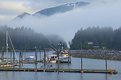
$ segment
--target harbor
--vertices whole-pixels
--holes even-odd
[[[33,73],[40,74],[40,73],[49,74],[55,73],[62,74],[60,73],[66,74],[70,74],[68,75],[75,74],[93,74],[98,75],[96,74],[113,75],[117,75],[121,72],[120,71],[118,72],[117,68],[113,67],[110,64],[110,62],[107,57],[103,57],[105,58],[102,60],[98,59],[87,59],[89,58],[84,56],[86,55],[87,56],[91,55],[99,53],[98,51],[95,53],[95,51],[85,50],[78,50],[72,51],[74,50],[65,49],[61,41],[56,48],[54,45],[51,45],[50,48],[44,48],[43,50],[39,50],[35,45],[34,51],[30,51],[30,52],[19,50],[15,50],[12,42],[10,37],[6,31],[6,47],[1,49],[0,56],[0,72],[5,73],[3,72],[10,73],[22,73],[35,74]],[[101,50],[101,55],[105,56],[110,53],[111,52],[107,53],[106,50],[104,53],[104,50]],[[8,47],[10,46],[8,42],[10,42],[11,46],[12,47]],[[78,55],[78,57],[73,55]],[[105,54],[106,52],[107,54]],[[96,62],[94,61],[96,60]]]
[[[61,80],[64,79],[64,80],[68,79],[72,80],[75,79],[79,80],[80,78],[84,80],[88,80],[92,79],[95,80],[99,78],[105,80],[109,79],[110,80],[110,78],[116,80],[114,79],[118,79],[114,76],[119,76],[120,79],[121,68],[117,66],[121,66],[120,61],[108,61],[108,69],[111,70],[109,69],[114,69],[118,70],[118,73],[116,75],[108,73],[109,74],[101,73],[90,73],[82,72],[84,73],[78,72],[65,72],[63,71],[59,72],[57,71],[59,70],[55,69],[55,72],[47,72],[43,70],[41,71],[37,71],[36,68],[35,64],[24,64],[23,67],[19,68],[20,67],[16,68],[13,69],[17,69],[22,69],[22,71],[10,71],[7,69],[11,69],[13,68],[5,68],[3,69],[7,71],[2,71],[1,69],[0,74],[2,76],[4,76],[0,78],[0,79],[5,80],[7,79],[10,80],[12,79],[15,80],[13,79],[22,80],[20,79],[24,77],[24,79],[29,77],[30,79],[31,80],[35,79],[38,80],[41,78],[41,79],[50,80],[48,79],[53,80],[59,80],[57,79]],[[91,59],[83,58],[84,63],[83,66],[84,69],[93,70],[105,70],[105,67],[104,60]],[[75,69],[73,70],[79,69],[79,71],[81,67],[80,66],[80,62],[81,64],[80,58],[72,58],[72,63],[70,64],[60,64],[60,70],[69,69],[67,70]],[[56,68],[57,68],[57,66],[56,64],[53,64],[53,67],[50,67],[46,66],[46,70],[51,70],[49,69]],[[41,64],[38,63],[37,65],[37,69],[41,70],[42,69],[45,67],[40,67],[45,65]],[[23,72],[23,69],[33,69],[33,71],[29,70],[24,70]],[[78,59],[78,63],[76,63],[77,61]],[[71,77],[66,77],[69,76]],[[28,51],[27,53],[29,53]],[[6,77],[7,76],[9,77]]]
[[[52,54],[53,55],[55,56],[54,51],[45,51],[41,52],[43,51],[39,52],[35,51],[36,52],[17,52],[17,55],[19,55],[19,58],[14,60],[17,60],[13,62],[17,62],[15,66],[1,66],[2,64],[0,66],[0,71],[5,71],[9,72],[7,71],[22,72],[61,72],[65,73],[63,72],[68,73],[100,73],[111,74],[115,74],[119,73],[114,69],[112,68],[108,68],[108,64],[104,59],[104,64],[102,65],[106,66],[104,68],[100,68],[96,69],[92,68],[93,69],[89,68],[89,69],[84,67],[85,61],[84,62],[82,57],[78,58],[79,59],[77,63],[78,64],[80,64],[80,66],[76,68],[69,68],[69,66],[70,66],[74,63],[70,60],[77,59],[72,57],[73,56],[69,56],[66,60],[66,62],[64,59],[58,60],[58,57],[55,58],[57,58],[57,62],[53,63],[54,62],[50,62],[50,60],[46,58],[51,54],[51,55],[53,58]],[[27,67],[24,66],[27,65],[31,65]],[[9,59],[11,60],[8,62],[12,61],[10,57]]]

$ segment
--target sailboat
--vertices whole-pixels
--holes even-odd
[[[6,50],[5,55],[6,53],[6,58],[3,59],[5,60],[1,60],[0,65],[0,67],[13,67],[17,64],[16,63],[14,56],[12,57],[14,58],[9,58],[9,53],[8,48],[9,50],[8,40],[10,40],[10,43],[12,47],[13,52],[13,56],[15,54],[15,50],[11,39],[9,35],[8,34],[8,30],[6,33]],[[9,61],[9,59],[10,59],[10,60]]]

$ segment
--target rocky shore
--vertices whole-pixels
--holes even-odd
[[[106,50],[70,50],[70,54],[74,57],[77,57],[82,58],[80,57],[87,58],[100,59],[114,60],[121,60],[121,52],[120,51]]]

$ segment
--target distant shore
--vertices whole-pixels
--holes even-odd
[[[71,56],[74,57],[82,58],[80,57],[85,58],[90,58],[97,59],[101,59],[114,60],[121,60],[121,54],[119,53],[105,53],[107,54],[103,53],[86,53],[74,52],[75,53],[71,52]]]

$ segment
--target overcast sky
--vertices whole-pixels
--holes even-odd
[[[82,8],[76,9],[72,11],[62,14],[55,15],[48,18],[40,19],[35,19],[31,18],[23,20],[21,23],[21,24],[16,23],[17,25],[21,25],[24,24],[24,26],[28,27],[32,27],[35,31],[40,32],[47,34],[57,34],[63,36],[66,41],[70,41],[74,36],[74,35],[80,28],[84,28],[90,26],[106,26],[117,27],[121,26],[121,0],[0,0],[0,23],[3,23],[11,21],[13,18],[20,14],[24,12],[33,13],[34,13],[48,7],[56,6],[62,4],[69,2],[78,1],[89,1],[91,4],[88,6]]]
[[[99,3],[99,2],[102,3],[106,4],[108,3],[112,4],[114,3],[118,3],[118,5],[121,1],[121,0],[0,0],[0,23],[11,20],[12,18],[24,12],[34,13],[40,10],[45,8],[54,6],[65,3],[69,2],[78,1],[87,1]]]
[[[48,7],[50,7],[65,3],[69,2],[78,1],[97,1],[95,0],[0,0],[0,20],[1,22],[0,23],[11,20],[12,18],[24,12],[32,13],[36,13],[34,12],[44,9]],[[101,1],[101,0],[97,0],[100,1]],[[108,0],[111,1],[113,0]],[[105,0],[102,0],[103,1]]]
[[[46,9],[45,8],[54,6],[65,3],[75,1],[73,0],[0,0],[0,19],[1,23],[7,21],[11,20],[12,18],[24,12],[33,13],[42,9]],[[76,0],[78,1],[80,0]]]

